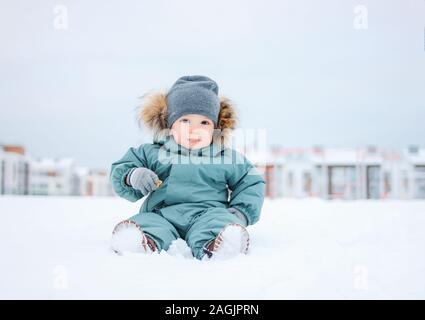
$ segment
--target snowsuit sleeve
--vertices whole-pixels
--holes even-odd
[[[143,144],[136,148],[132,147],[126,152],[122,158],[112,163],[111,167],[110,176],[111,183],[114,190],[119,196],[124,198],[132,202],[135,202],[143,197],[143,195],[140,190],[137,190],[126,184],[125,181],[127,175],[131,170],[135,168],[142,167],[149,168],[149,163],[147,153],[148,144]]]
[[[229,207],[235,208],[241,212],[246,216],[249,225],[255,224],[259,219],[264,199],[266,181],[262,177],[253,164],[243,157],[244,164],[234,164],[234,172],[228,180],[228,185],[231,192],[229,202]]]

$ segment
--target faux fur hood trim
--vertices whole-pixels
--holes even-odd
[[[146,94],[142,96],[142,102],[138,111],[138,119],[139,126],[147,128],[153,132],[153,138],[154,142],[160,141],[162,139],[168,134],[170,129],[167,128],[167,104],[166,93],[155,91]],[[237,127],[238,121],[236,114],[236,109],[234,103],[226,97],[220,95],[220,106],[219,117],[216,129],[213,136],[213,143],[225,146],[229,146],[231,138],[232,131]]]

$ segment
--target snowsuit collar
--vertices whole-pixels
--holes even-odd
[[[163,139],[156,142],[162,146],[165,150],[175,154],[183,155],[188,156],[197,156],[214,157],[224,153],[225,148],[225,144],[218,144],[213,142],[208,146],[201,148],[189,149],[177,143],[172,135],[170,134]]]

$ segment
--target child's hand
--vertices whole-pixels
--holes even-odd
[[[133,188],[141,191],[144,196],[152,191],[156,190],[159,186],[161,181],[155,173],[151,170],[147,168],[142,167],[140,168],[136,168],[132,170],[127,178],[127,180]]]

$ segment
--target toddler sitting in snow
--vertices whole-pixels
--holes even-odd
[[[167,93],[152,93],[145,95],[139,114],[140,121],[153,131],[153,143],[145,143],[136,148],[130,148],[121,159],[112,164],[110,176],[114,190],[120,196],[130,201],[134,202],[147,195],[138,214],[118,224],[113,230],[112,249],[119,253],[124,251],[143,252],[158,252],[168,249],[173,240],[180,238],[185,239],[195,258],[203,260],[213,257],[228,257],[247,252],[249,244],[249,237],[246,227],[258,222],[264,199],[265,181],[254,167],[243,155],[227,146],[230,131],[234,129],[236,122],[235,109],[227,98],[218,96],[218,84],[206,76],[183,76],[176,81]]]

